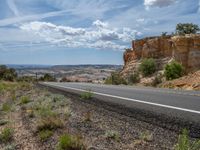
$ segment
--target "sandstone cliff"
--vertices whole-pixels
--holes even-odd
[[[158,69],[162,69],[164,65],[170,61],[170,60],[174,59],[182,64],[185,68],[186,72],[189,72],[194,71],[200,69],[200,34],[194,34],[196,35],[175,36],[169,36],[153,37],[145,38],[140,40],[136,40],[132,42],[132,49],[126,50],[124,54],[124,67],[121,73],[122,75],[126,77],[129,73],[133,73],[138,67],[140,63],[140,60],[144,58],[154,58],[158,63]]]

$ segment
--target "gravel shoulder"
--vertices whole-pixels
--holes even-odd
[[[33,86],[29,89],[16,89],[16,97],[14,101],[12,99],[13,97],[8,93],[2,97],[0,106],[8,102],[13,108],[9,111],[0,111],[2,115],[1,114],[0,120],[7,120],[10,122],[0,125],[0,133],[7,127],[15,129],[13,136],[8,142],[0,142],[0,149],[4,150],[10,146],[18,150],[52,150],[56,149],[59,141],[59,137],[64,134],[67,134],[79,137],[89,150],[135,150],[133,149],[141,150],[169,150],[174,149],[174,145],[177,143],[178,133],[171,130],[142,121],[130,116],[124,115],[108,109],[99,105],[95,105],[89,102],[93,99],[85,99],[75,96],[69,96],[58,94],[43,88]],[[38,130],[39,122],[47,111],[41,112],[43,106],[52,112],[56,113],[56,118],[61,120],[62,125],[52,129],[52,134],[44,140],[42,140]],[[27,96],[30,101],[22,104],[22,97]]]

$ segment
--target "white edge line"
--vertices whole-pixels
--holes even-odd
[[[156,103],[149,102],[135,99],[129,98],[118,96],[107,94],[96,92],[91,91],[91,93],[99,95],[104,96],[115,98],[120,99],[131,101],[145,104],[156,106],[167,108],[178,110],[179,110],[192,113],[200,114],[200,111],[193,110],[184,108],[178,107],[167,105]],[[88,90],[86,90],[75,88],[70,87],[66,86],[56,85],[49,83],[44,83],[42,84],[50,85],[54,87],[60,87],[65,89],[69,89],[83,92],[88,92]]]

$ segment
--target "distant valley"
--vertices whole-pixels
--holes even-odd
[[[118,71],[122,69],[122,66],[120,65],[17,65],[13,64],[11,65],[7,65],[8,67],[16,69],[18,76],[31,76],[37,78],[41,77],[42,76],[46,73],[50,74],[56,78],[59,81],[65,78],[65,80],[69,81],[78,82],[90,82],[101,83],[113,72]]]

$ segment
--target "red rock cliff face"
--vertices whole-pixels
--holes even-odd
[[[157,37],[145,38],[140,40],[136,40],[132,42],[132,48],[131,50],[127,50],[124,54],[124,69],[122,72],[122,74],[128,70],[127,67],[130,68],[135,68],[130,66],[130,65],[134,65],[140,60],[144,58],[152,58],[161,60],[162,59],[166,60],[166,58],[170,58],[169,59],[173,58],[184,66],[187,72],[193,71],[199,69],[200,69],[200,34],[195,34],[197,35],[174,36],[169,36]]]

